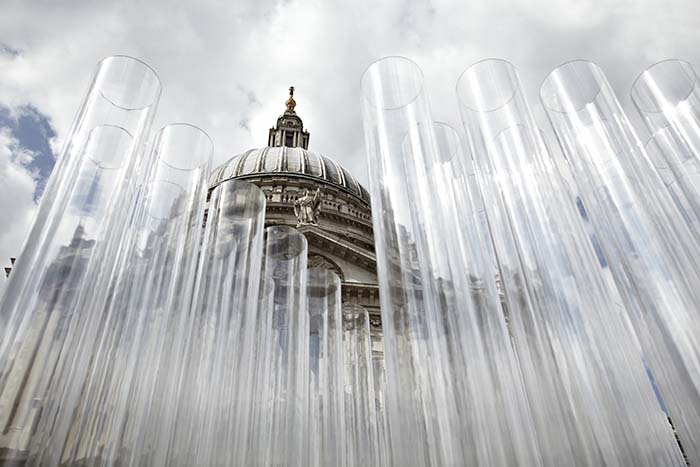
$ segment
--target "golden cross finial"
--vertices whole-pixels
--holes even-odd
[[[289,90],[290,94],[288,99],[285,103],[288,111],[292,111],[293,112],[296,105],[296,103],[293,97],[294,90],[295,90],[294,86],[290,86]]]

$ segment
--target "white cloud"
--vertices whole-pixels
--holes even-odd
[[[25,168],[25,164],[31,161],[33,154],[19,148],[17,140],[6,130],[0,130],[0,211],[1,215],[0,226],[0,267],[10,266],[10,258],[19,256],[25,239],[29,232],[37,207],[32,197],[36,187],[36,182],[32,174]],[[0,270],[4,275],[4,270]]]
[[[150,63],[161,74],[164,90],[156,127],[172,121],[188,121],[204,128],[215,140],[217,164],[247,148],[265,145],[267,131],[283,108],[287,86],[296,85],[297,110],[311,131],[311,146],[344,164],[361,179],[366,179],[359,102],[359,76],[369,63],[383,55],[398,54],[410,56],[424,68],[435,118],[458,125],[453,85],[464,67],[485,57],[502,57],[519,66],[531,103],[536,106],[537,87],[550,69],[571,58],[593,59],[605,69],[626,106],[628,89],[636,74],[653,62],[668,57],[683,57],[700,66],[700,3],[695,0],[666,0],[662,2],[641,2],[629,0],[519,0],[459,1],[438,0],[384,1],[357,0],[352,2],[251,0],[231,2],[204,0],[193,2],[159,2],[72,2],[69,9],[59,2],[13,2],[4,5],[0,26],[4,43],[21,53],[0,55],[0,102],[12,106],[30,103],[52,119],[60,138],[66,133],[97,60],[109,54],[132,54]]]

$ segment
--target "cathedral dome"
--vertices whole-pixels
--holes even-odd
[[[267,174],[271,176],[280,175],[315,181],[334,186],[357,197],[368,205],[371,200],[367,191],[350,172],[330,158],[300,147],[288,147],[284,146],[268,147],[249,150],[242,154],[233,157],[212,172],[209,179],[210,189],[226,180],[233,178],[243,179],[250,178],[258,178]]]

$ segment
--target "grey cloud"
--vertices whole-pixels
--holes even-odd
[[[248,118],[244,118],[240,120],[238,125],[239,125],[240,128],[244,129],[250,133],[249,119]]]
[[[0,103],[13,107],[31,104],[51,119],[60,139],[67,130],[97,61],[105,55],[124,52],[146,60],[160,73],[164,87],[156,128],[171,121],[190,121],[211,134],[216,146],[216,164],[251,147],[265,145],[268,130],[283,109],[289,84],[296,85],[297,110],[311,131],[311,148],[332,157],[366,181],[360,113],[360,76],[369,63],[384,55],[407,55],[423,68],[435,118],[459,126],[454,93],[455,80],[469,64],[486,57],[504,57],[519,67],[531,105],[537,107],[537,88],[547,73],[558,64],[573,58],[588,58],[602,65],[626,106],[628,89],[635,75],[652,63],[665,57],[682,57],[700,66],[700,12],[696,0],[670,0],[663,2],[637,2],[629,0],[587,0],[564,2],[557,0],[491,0],[487,2],[357,0],[352,2],[252,1],[225,2],[210,0],[179,4],[162,1],[144,2],[74,2],[70,10],[51,3],[10,2],[4,9],[0,24],[5,42],[22,51],[21,60],[0,59],[0,67],[9,72],[0,75]]]
[[[9,45],[2,43],[0,43],[0,55],[7,55],[12,57],[16,57],[20,55],[20,51],[14,48]]]
[[[34,198],[36,187],[36,180],[30,169],[26,167],[24,163],[33,156],[20,147],[21,146],[11,131],[6,128],[0,130],[0,213],[2,217],[0,224],[0,264],[5,265],[9,263],[9,258],[18,256],[27,235],[37,207]]]

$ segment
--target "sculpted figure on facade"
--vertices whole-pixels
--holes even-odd
[[[309,189],[305,189],[303,195],[295,200],[294,205],[294,211],[297,218],[297,227],[304,225],[318,225],[318,215],[321,199],[320,195],[321,195],[319,187],[313,194],[313,195],[309,193]]]

